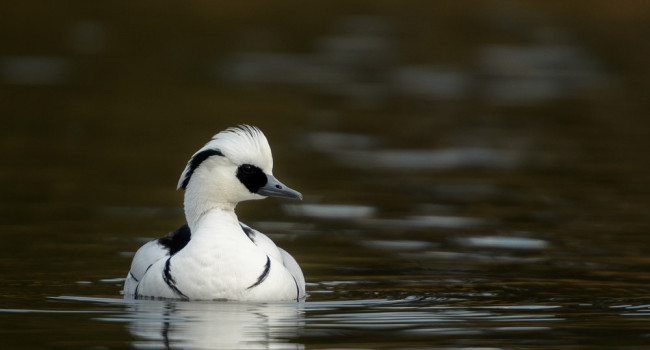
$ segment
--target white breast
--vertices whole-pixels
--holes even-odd
[[[287,253],[276,246],[268,237],[233,220],[231,214],[214,211],[204,217],[199,223],[188,244],[174,256],[166,255],[158,259],[143,275],[137,286],[137,297],[155,297],[198,300],[216,300],[220,299],[257,301],[272,300],[299,300],[305,297],[304,278],[295,260]],[[153,256],[157,253],[150,245],[142,256]]]

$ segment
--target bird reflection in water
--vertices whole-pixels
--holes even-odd
[[[304,325],[303,312],[297,303],[282,302],[274,303],[203,302],[184,302],[141,300],[130,305],[128,312],[132,320],[127,329],[138,339],[131,344],[135,347],[143,349],[160,348],[208,349],[304,349],[304,345],[291,343],[286,339],[296,338]]]

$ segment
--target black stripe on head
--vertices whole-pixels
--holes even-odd
[[[201,163],[207,159],[212,156],[225,156],[220,150],[214,149],[208,149],[198,153],[193,156],[189,162],[188,167],[189,168],[181,185],[181,188],[186,189],[191,177],[196,169]]]
[[[249,164],[245,164],[238,167],[236,176],[245,187],[252,193],[258,193],[256,192],[268,182],[267,177],[264,173],[259,167]]]

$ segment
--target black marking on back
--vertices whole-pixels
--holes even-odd
[[[255,234],[254,230],[248,227],[241,223],[240,224],[240,225],[244,232],[250,240],[254,243],[256,243],[255,242],[254,238]]]
[[[270,271],[271,263],[270,259],[267,254],[267,261],[266,263],[263,271],[255,283],[248,287],[247,289],[250,289],[255,287],[259,285],[266,279]]]
[[[190,299],[184,294],[176,287],[174,278],[171,274],[171,267],[170,260],[171,262],[171,257],[167,259],[163,273],[163,279],[164,281],[173,292],[182,299],[186,300]]]
[[[169,251],[169,255],[172,256],[185,247],[191,238],[191,232],[189,227],[186,223],[178,228],[174,231],[165,236],[158,239],[156,242],[165,248]]]
[[[185,176],[181,185],[181,188],[186,189],[191,177],[196,169],[200,166],[201,163],[207,159],[212,156],[225,156],[220,150],[214,149],[207,149],[196,154],[191,158],[188,164],[188,170]]]
[[[269,181],[266,175],[259,167],[249,164],[244,164],[238,167],[236,176],[240,181],[251,193],[255,193]]]

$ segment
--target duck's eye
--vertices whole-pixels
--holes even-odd
[[[242,173],[247,174],[253,174],[255,171],[255,167],[249,164],[245,164],[239,167],[241,168]]]

